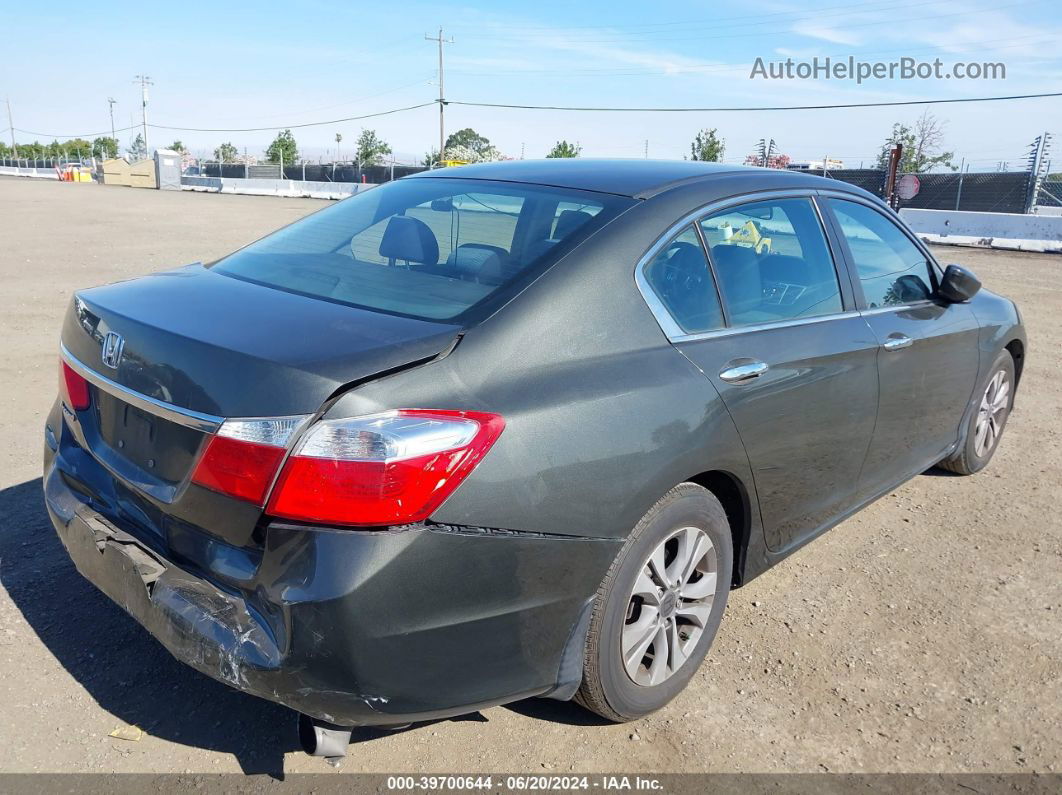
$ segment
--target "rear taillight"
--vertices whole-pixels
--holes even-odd
[[[372,526],[413,523],[427,518],[471,472],[501,434],[505,423],[500,415],[467,411],[403,409],[380,414],[348,419],[322,421],[309,428],[285,464],[269,500],[266,512],[278,517],[329,524]]]
[[[210,440],[195,469],[191,480],[197,484],[233,497],[262,505],[285,453],[288,442],[303,423],[307,420],[306,416],[278,418],[245,420],[226,420]]]
[[[90,404],[89,386],[87,380],[64,361],[60,361],[61,383],[71,408],[75,410],[86,410]]]

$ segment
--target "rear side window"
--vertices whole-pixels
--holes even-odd
[[[532,185],[445,178],[419,178],[396,181],[357,195],[299,221],[223,259],[212,267],[219,273],[311,297],[396,314],[432,320],[469,321],[485,313],[634,202],[630,198]]]
[[[859,203],[830,198],[829,203],[839,223],[855,264],[868,308],[907,304],[929,299],[932,292],[929,262],[918,248],[895,223],[870,207]]]
[[[728,309],[732,325],[737,326],[824,315],[842,311],[842,302],[835,267],[819,217],[809,199],[794,198],[762,201],[739,206],[711,215],[700,222],[710,253],[721,293]]]
[[[674,320],[685,333],[698,333],[723,327],[724,319],[703,247],[695,229],[691,225],[673,239],[649,262],[644,271],[646,281]]]

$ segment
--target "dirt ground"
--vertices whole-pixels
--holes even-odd
[[[941,261],[969,264],[989,288],[1018,299],[1031,341],[1022,386],[1002,445],[988,470],[970,479],[929,473],[909,482],[733,595],[715,646],[686,693],[656,715],[629,725],[603,725],[574,705],[536,699],[394,733],[359,730],[340,772],[601,772],[802,771],[1007,772],[1062,771],[1062,422],[1062,257],[940,248]],[[0,334],[4,351],[0,364],[0,429],[0,772],[330,772],[332,768],[297,751],[293,712],[236,692],[179,664],[131,619],[77,575],[49,524],[41,499],[42,423],[55,394],[60,318],[75,289],[220,255],[323,205],[311,200],[178,193],[0,178]],[[132,723],[145,731],[139,742],[110,738],[112,730]]]

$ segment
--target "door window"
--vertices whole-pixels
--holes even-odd
[[[835,267],[818,215],[809,199],[793,198],[762,201],[727,209],[703,219],[701,224],[722,295],[730,314],[731,324],[737,326],[839,313],[843,308]]]
[[[649,285],[675,321],[685,333],[698,333],[723,327],[724,319],[703,247],[695,229],[691,225],[668,243],[645,268],[645,278]]]
[[[931,265],[921,251],[893,221],[870,207],[859,203],[830,198],[830,203],[852,255],[868,308],[908,304],[929,299],[932,293]]]

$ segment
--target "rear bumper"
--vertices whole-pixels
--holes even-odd
[[[578,684],[588,605],[617,548],[616,542],[420,526],[380,532],[326,530],[273,524],[267,527],[260,560],[252,575],[237,583],[161,553],[159,545],[143,543],[143,529],[120,525],[69,484],[62,455],[47,449],[44,485],[49,515],[77,570],[154,635],[177,659],[233,687],[338,725],[388,725],[450,716],[535,695],[571,696]]]

